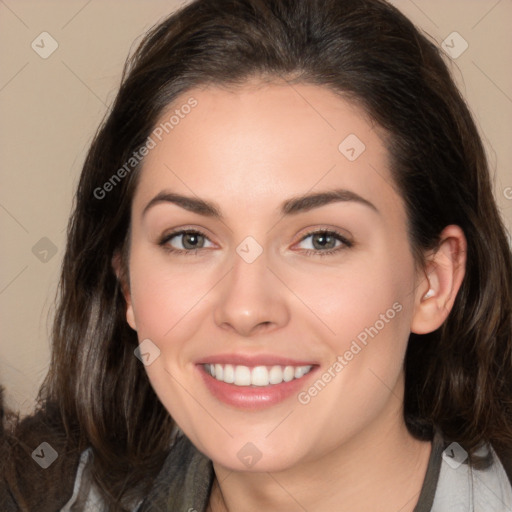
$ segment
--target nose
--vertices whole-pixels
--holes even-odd
[[[231,330],[239,336],[248,337],[264,332],[269,332],[284,326],[289,322],[290,314],[288,303],[287,290],[269,267],[267,255],[265,251],[250,263],[235,253],[233,260],[233,266],[227,276],[219,283],[221,287],[214,313],[214,318],[217,325],[224,330]]]

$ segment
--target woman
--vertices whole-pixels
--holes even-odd
[[[388,511],[507,510],[512,506],[512,378],[511,253],[492,193],[486,160],[477,129],[437,49],[396,9],[382,1],[196,0],[152,29],[128,63],[115,104],[93,142],[84,165],[69,226],[53,340],[53,357],[37,413],[3,436],[2,510],[167,510],[171,511],[328,510]]]

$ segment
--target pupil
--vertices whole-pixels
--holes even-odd
[[[317,237],[313,239],[315,246],[315,239],[317,242],[317,246],[318,244],[321,248],[325,248],[328,243],[333,241],[334,240],[332,236],[330,235],[320,234],[322,235],[317,235]],[[331,245],[329,246],[332,246],[332,242]]]
[[[197,248],[198,235],[193,233],[186,233],[184,239],[183,244],[185,248],[190,248],[192,249]],[[192,245],[189,247],[187,247],[187,245]]]

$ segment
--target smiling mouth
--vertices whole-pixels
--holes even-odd
[[[282,366],[278,365],[270,366],[260,366],[250,367],[242,365],[222,364],[203,364],[203,368],[207,374],[219,381],[237,386],[256,386],[258,387],[275,385],[301,378],[309,373],[314,365],[296,366]]]

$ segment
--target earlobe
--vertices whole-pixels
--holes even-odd
[[[415,295],[415,307],[411,325],[411,331],[417,334],[426,334],[439,328],[447,318],[452,308],[465,274],[467,242],[462,230],[459,226],[451,225],[445,228],[440,236],[440,243],[437,249],[429,256],[424,277],[417,287]]]
[[[121,255],[119,251],[116,251],[112,258],[111,264],[122,290],[123,294],[126,304],[126,318],[127,322],[133,330],[137,331],[131,296],[130,289],[123,267],[121,259]]]
[[[131,301],[129,303],[127,302],[126,318],[127,322],[133,330],[137,331],[137,329],[134,315],[133,308]]]

